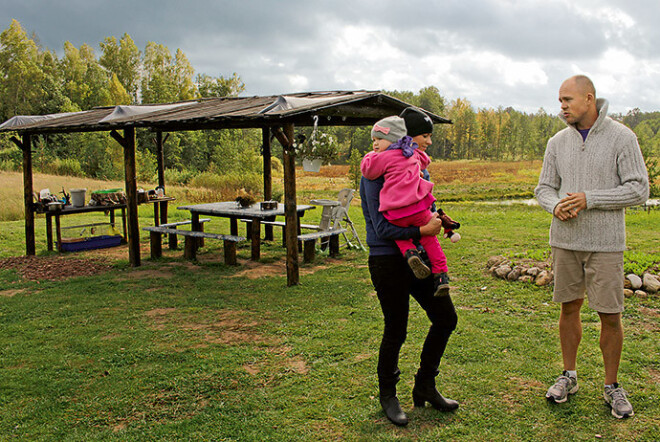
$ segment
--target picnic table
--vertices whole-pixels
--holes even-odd
[[[177,209],[190,211],[192,223],[191,230],[200,230],[199,216],[211,216],[229,218],[230,222],[230,234],[234,236],[238,236],[238,221],[244,219],[250,221],[251,227],[251,259],[257,262],[260,258],[261,228],[261,221],[272,221],[278,216],[285,216],[285,208],[284,204],[278,203],[276,208],[264,210],[262,210],[259,203],[246,207],[242,207],[235,201],[220,202],[181,206]],[[300,219],[307,210],[314,209],[313,205],[297,205],[296,209],[298,216],[298,224],[300,224]]]
[[[44,214],[46,218],[46,226],[47,246],[49,251],[53,251],[53,234],[52,223],[54,217],[55,221],[55,228],[58,251],[61,251],[62,238],[60,217],[65,216],[83,213],[98,212],[107,212],[109,215],[109,223],[113,228],[116,224],[115,217],[115,210],[121,210],[121,216],[124,242],[125,244],[127,236],[126,217],[126,204],[114,204],[110,205],[86,205],[81,207],[69,206],[65,206],[61,209],[52,211],[47,209],[36,208],[35,212]],[[160,203],[165,203],[176,200],[174,197],[161,197],[163,198],[151,199],[141,204],[154,203],[154,222],[157,227],[160,223]],[[85,226],[76,226],[80,228]]]

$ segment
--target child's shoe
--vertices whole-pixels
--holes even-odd
[[[449,278],[447,272],[443,272],[438,274],[434,274],[434,289],[435,287],[434,296],[436,297],[447,296],[449,293]]]
[[[431,274],[431,270],[424,262],[421,258],[419,252],[415,249],[410,249],[405,252],[404,257],[412,271],[417,279],[424,279],[428,278]]]

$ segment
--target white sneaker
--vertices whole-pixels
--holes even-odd
[[[549,388],[546,394],[546,398],[550,401],[556,403],[565,403],[568,399],[568,395],[576,393],[578,389],[577,379],[574,377],[570,377],[565,370],[562,375],[558,377],[554,385]]]
[[[631,417],[634,413],[632,406],[628,400],[626,391],[615,383],[613,387],[605,387],[604,396],[605,401],[611,408],[611,412],[613,416],[619,419]]]

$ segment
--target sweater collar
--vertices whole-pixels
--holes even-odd
[[[602,125],[607,116],[609,104],[608,100],[604,98],[598,98],[596,102],[597,110],[599,115],[593,126],[590,128],[590,132]],[[577,128],[573,125],[568,123],[563,115],[560,112],[559,116],[562,121],[569,127],[577,131]]]

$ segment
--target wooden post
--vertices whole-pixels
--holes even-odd
[[[33,185],[31,139],[30,134],[23,134],[22,141],[13,136],[9,139],[16,144],[22,151],[23,155],[23,170],[24,192],[24,206],[25,228],[26,250],[26,255],[31,256],[35,255],[35,233],[34,222],[33,199]]]
[[[272,200],[272,167],[270,130],[267,126],[262,129],[262,148],[263,162],[264,184],[264,201]],[[273,226],[269,225],[264,225],[264,239],[272,241],[273,239]]]
[[[157,153],[158,185],[164,189],[165,189],[164,164],[164,144],[170,134],[167,134],[164,139],[161,131],[160,130],[156,132],[156,138],[155,140]],[[168,217],[168,202],[164,202],[158,203],[160,207],[160,224],[166,224]],[[155,225],[159,225],[158,219]]]
[[[132,267],[136,267],[140,266],[140,250],[139,223],[137,209],[137,182],[135,140],[135,127],[128,127],[124,129],[124,136],[113,130],[110,134],[113,138],[122,145],[124,152],[125,187],[127,199],[127,229],[129,252],[129,261]]]
[[[294,130],[293,122],[284,124],[284,136],[279,135],[278,140],[283,141],[284,189],[285,219],[285,234],[287,249],[287,286],[297,285],[299,281],[298,244],[297,238],[298,224],[298,220],[296,206],[296,187],[295,164],[295,154],[293,150]]]

